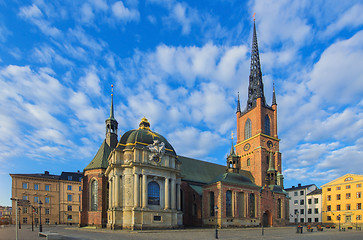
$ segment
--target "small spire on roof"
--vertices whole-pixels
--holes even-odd
[[[230,153],[231,156],[235,156],[235,153],[233,143],[233,138],[234,134],[232,130],[231,135],[231,144],[232,142]]]
[[[112,91],[111,89],[112,93],[111,91],[111,106],[110,115],[110,119],[114,119],[114,114],[113,99],[113,84],[111,84]]]
[[[277,105],[276,101],[275,88],[275,82],[273,82],[273,92],[272,101],[272,105]]]
[[[237,105],[237,109],[236,113],[241,112],[240,105],[239,92],[238,93],[238,98]]]

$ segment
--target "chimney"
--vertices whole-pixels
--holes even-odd
[[[49,175],[49,171],[45,171],[44,173],[45,175]]]
[[[301,187],[301,183],[300,184],[299,182],[298,187]]]

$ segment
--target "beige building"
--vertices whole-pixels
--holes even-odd
[[[180,201],[180,186],[181,182],[180,169],[180,163],[173,148],[164,137],[150,130],[150,125],[146,118],[143,118],[138,129],[126,132],[122,137],[115,150],[112,151],[108,159],[109,163],[105,173],[109,180],[108,213],[108,227],[113,228],[141,229],[154,228],[174,228],[182,226],[182,215]]]
[[[82,177],[82,173],[64,172],[60,175],[53,175],[46,171],[41,174],[9,174],[12,178],[12,198],[29,200],[29,206],[20,206],[19,217],[20,222],[24,224],[32,224],[32,217],[35,224],[40,222],[40,212],[39,207],[41,202],[41,214],[42,224],[65,224],[69,223],[78,224],[79,220],[80,196],[81,192],[80,183]],[[15,202],[13,201],[12,215],[15,216]],[[13,217],[13,224],[15,220]]]

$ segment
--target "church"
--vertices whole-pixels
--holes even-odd
[[[114,118],[113,95],[111,93],[111,107],[110,116],[106,121],[106,136],[93,160],[85,168],[82,183],[80,226],[94,225],[111,229],[157,229],[208,226],[230,227],[279,226],[285,225],[288,220],[288,199],[283,187],[283,178],[277,131],[277,105],[274,87],[271,106],[265,100],[255,23],[254,23],[247,105],[242,111],[238,95],[236,116],[237,120],[237,141],[235,146],[232,139],[232,145],[225,166],[178,155],[170,143],[160,134],[152,131],[152,126],[146,118],[142,118],[138,129],[128,130],[118,140],[118,121]]]

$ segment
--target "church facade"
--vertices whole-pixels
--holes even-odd
[[[277,131],[277,106],[274,88],[271,106],[265,100],[255,24],[254,24],[247,106],[242,111],[239,96],[237,103],[237,143],[232,145],[225,166],[177,155],[170,143],[161,135],[151,130],[150,124],[146,118],[142,118],[138,129],[127,131],[118,141],[117,130],[118,124],[114,117],[112,96],[110,117],[106,121],[106,138],[94,158],[84,170],[80,225],[96,225],[113,229],[144,229],[189,227],[215,225],[222,227],[265,226],[280,226],[288,223],[288,199],[283,187],[283,178]]]

